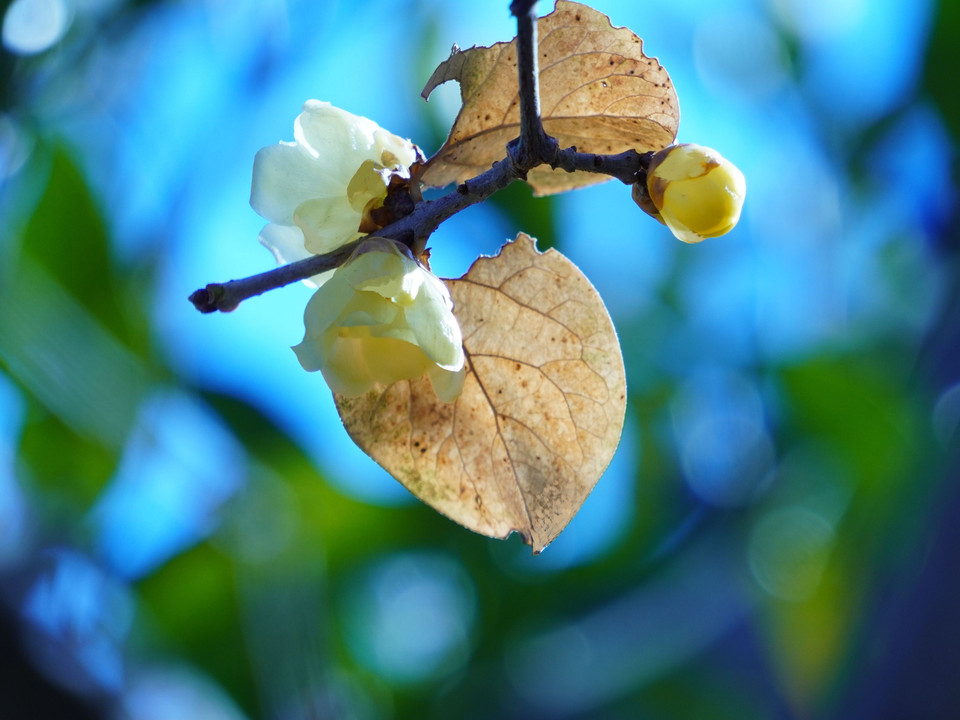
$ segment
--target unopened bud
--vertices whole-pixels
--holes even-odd
[[[683,242],[694,243],[729,232],[738,223],[746,191],[745,178],[739,169],[714,150],[695,144],[681,144],[665,148],[654,155],[648,168],[646,184],[634,184],[633,198],[643,210],[669,227],[675,236]]]

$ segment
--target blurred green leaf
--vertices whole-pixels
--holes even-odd
[[[960,64],[960,44],[956,41],[960,33],[960,5],[954,0],[939,0],[936,15],[931,24],[932,33],[927,52],[924,85],[939,107],[954,138],[960,138],[960,93],[957,92],[956,69]]]
[[[86,508],[113,473],[128,432],[134,424],[139,403],[151,384],[151,374],[142,361],[121,338],[130,336],[121,308],[126,305],[118,289],[110,259],[106,228],[82,174],[64,151],[54,150],[47,186],[20,238],[19,253],[14,250],[0,275],[0,363],[38,405],[30,414],[18,453],[37,485]]]
[[[765,624],[765,641],[785,692],[804,715],[814,715],[820,698],[825,697],[836,684],[852,642],[856,637],[863,606],[862,568],[856,567],[864,560],[858,548],[846,553],[835,552],[826,566],[818,588],[810,597],[798,602],[774,601],[766,606],[762,618]]]
[[[879,569],[890,563],[889,545],[899,542],[896,528],[906,522],[919,506],[916,501],[932,488],[918,486],[924,439],[917,409],[899,365],[889,356],[885,365],[870,357],[850,355],[839,357],[820,357],[785,370],[782,376],[793,423],[787,425],[789,434],[828,449],[838,466],[828,478],[815,478],[836,485],[840,496],[849,494],[849,501],[835,522],[835,538],[820,583],[810,597],[796,602],[774,602],[768,609],[768,640],[785,688],[793,701],[805,713],[816,711],[816,703],[830,692],[859,632],[865,603]],[[819,482],[818,498],[831,490]],[[811,493],[816,486],[808,480],[806,491]]]
[[[49,514],[56,514],[63,510],[75,521],[95,500],[116,469],[118,454],[115,450],[77,433],[56,416],[37,406],[29,415],[23,429],[18,455],[29,469],[29,477],[39,489],[48,492],[43,508]],[[62,524],[63,518],[52,517],[53,524]]]
[[[700,507],[689,495],[676,458],[668,451],[673,445],[670,428],[666,425],[673,388],[664,382],[644,389],[642,394],[631,394],[628,410],[637,420],[637,436],[631,440],[640,450],[638,454],[641,459],[637,470],[636,493],[636,519],[631,527],[632,541],[621,547],[618,556],[621,563],[632,557],[635,561],[638,551],[648,561],[678,543],[693,529],[692,516]]]
[[[31,260],[23,258],[0,287],[0,362],[19,383],[77,434],[116,449],[121,447],[132,424],[141,398],[149,387],[150,375],[144,365],[82,306],[66,293],[59,283]]]
[[[123,297],[117,289],[105,224],[80,170],[63,149],[53,149],[47,185],[20,238],[19,253],[13,252],[0,280],[0,365],[27,391],[36,404],[24,428],[19,454],[37,485],[86,509],[112,474],[142,398],[150,386],[151,374],[142,361],[121,338],[130,336],[122,311]]]
[[[797,432],[802,437],[816,437],[838,452],[858,479],[867,485],[863,489],[883,494],[893,485],[919,448],[915,413],[901,381],[890,372],[856,356],[818,359],[784,370],[783,378]]]
[[[333,571],[353,564],[376,554],[408,546],[442,544],[451,534],[464,532],[460,527],[419,502],[405,507],[378,507],[346,496],[328,484],[307,455],[268,417],[255,407],[238,398],[205,390],[203,395],[252,455],[282,478],[295,494],[299,517],[298,532],[288,558],[294,565],[302,560],[303,555],[312,553],[323,557]]]
[[[122,313],[123,297],[119,291],[111,259],[107,230],[101,213],[86,183],[82,171],[62,148],[54,148],[47,187],[23,233],[22,252],[43,268],[64,290],[78,301],[110,331],[122,338],[127,337],[127,328]]]
[[[232,563],[230,559],[209,544],[201,544],[181,554],[138,584],[138,592],[149,624],[161,637],[161,643],[172,645],[181,650],[188,660],[214,677],[250,714],[257,706],[256,688],[248,659]]]
[[[712,663],[707,660],[701,660],[652,683],[632,696],[615,703],[613,717],[645,717],[637,712],[637,708],[647,708],[650,717],[675,718],[689,718],[699,720],[744,720],[775,717],[774,707],[764,706],[761,694],[757,692],[756,684],[760,679],[742,667],[732,667],[729,662]],[[697,692],[690,692],[690,688],[697,688]]]
[[[552,197],[534,198],[532,189],[525,183],[515,182],[491,196],[489,203],[503,214],[508,226],[528,234],[537,239],[537,248],[542,252],[557,245],[557,231],[555,217],[556,200]]]

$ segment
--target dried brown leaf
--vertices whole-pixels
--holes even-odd
[[[530,237],[522,234],[493,258],[480,257],[462,279],[448,281],[463,332],[468,368],[463,393],[454,403],[440,403],[427,379],[400,382],[358,398],[335,397],[346,429],[357,444],[420,499],[475,532],[501,539],[516,531],[538,553],[568,524],[608,465],[619,442],[625,411],[625,376],[618,340],[609,316],[596,290],[574,264],[553,249],[541,254]]]
[[[659,62],[642,54],[642,40],[627,28],[614,28],[606,15],[579,3],[558,0],[554,12],[538,20],[541,114],[546,132],[559,140],[561,148],[573,146],[583,153],[614,154],[631,149],[641,152],[661,149],[675,140],[679,122],[679,105],[672,82]],[[487,47],[475,47],[461,52],[458,48],[434,71],[423,92],[425,99],[438,85],[453,79],[460,83],[462,108],[443,147],[428,162],[421,180],[436,188],[476,176],[506,155],[505,145],[519,135],[519,107],[516,44],[516,40]],[[604,175],[583,172],[573,173],[543,167],[531,171],[526,179],[537,195],[548,195],[608,180]]]

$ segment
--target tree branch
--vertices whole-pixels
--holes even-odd
[[[557,141],[545,133],[540,113],[538,55],[536,0],[515,0],[511,4],[511,12],[517,19],[517,41],[518,83],[520,118],[520,137],[507,149],[522,174],[540,164],[553,164],[558,148]]]
[[[362,238],[337,248],[332,252],[293,262],[253,276],[224,283],[211,283],[191,294],[189,300],[200,313],[210,313],[218,311],[231,312],[244,300],[336,268],[348,259],[353,250],[360,244]]]
[[[398,240],[411,244],[414,239],[426,239],[441,223],[467,207],[480,202],[520,177],[511,160],[507,157],[497,163],[488,171],[458,186],[457,190],[434,200],[419,202],[409,215],[375,232],[375,236]],[[331,252],[296,261],[247,278],[221,283],[211,283],[191,294],[188,298],[200,312],[233,311],[243,300],[335,268],[344,262],[363,239],[346,244]]]
[[[409,214],[371,234],[412,245],[416,242],[424,243],[440,224],[465,208],[483,201],[498,190],[525,176],[530,169],[544,163],[571,172],[583,171],[608,175],[626,184],[632,184],[643,177],[652,153],[641,154],[631,150],[615,155],[602,155],[578,152],[575,148],[559,149],[556,139],[546,134],[541,121],[539,102],[539,78],[537,58],[537,18],[534,9],[538,0],[513,0],[510,11],[517,19],[518,76],[521,120],[520,136],[507,146],[507,156],[493,165],[491,169],[459,185],[456,190],[436,199],[417,203]],[[338,267],[348,258],[361,240],[357,240],[331,252],[284,265],[251,277],[222,283],[212,283],[192,293],[189,299],[200,312],[231,311],[246,299]]]

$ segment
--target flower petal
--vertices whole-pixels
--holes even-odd
[[[304,313],[305,337],[294,349],[303,367],[308,370],[321,370],[330,387],[339,394],[354,396],[364,393],[376,384],[388,386],[400,380],[420,377],[428,373],[439,397],[447,401],[454,399],[462,387],[465,361],[459,324],[452,312],[452,302],[446,286],[415,260],[408,250],[389,240],[374,237],[361,243],[355,252],[312,297]]]
[[[362,342],[364,360],[372,375],[382,385],[387,386],[399,381],[423,375],[431,364],[420,348],[407,342],[391,338],[368,338]]]
[[[316,255],[329,252],[363,235],[359,229],[365,213],[383,203],[392,174],[409,178],[409,165],[422,157],[418,148],[408,141],[390,133],[369,119],[354,115],[324,102],[309,99],[294,124],[294,143],[284,142],[260,150],[255,157],[250,203],[258,213],[274,224],[298,227],[302,233],[305,250]],[[293,251],[288,242],[266,238],[267,247],[283,246],[282,256],[286,257]]]
[[[325,165],[316,161],[301,147],[287,142],[260,149],[255,157],[250,202],[255,211],[270,222],[286,225],[293,225],[294,212],[300,204],[315,197],[335,197],[344,194],[345,183],[338,183],[329,173]]]
[[[416,295],[423,280],[419,265],[407,254],[403,253],[395,242],[381,238],[371,238],[362,243],[358,249],[356,257],[344,271],[349,277],[351,285],[358,290],[375,292],[385,298],[390,298],[402,304],[409,304]]]
[[[463,367],[464,359],[460,326],[451,310],[452,306],[447,289],[437,278],[430,276],[429,281],[425,282],[413,304],[405,308],[405,319],[417,339],[417,343],[434,363],[447,370],[457,371]]]
[[[337,270],[313,295],[304,310],[305,337],[303,341],[294,348],[304,368],[313,371],[321,368],[327,351],[323,346],[328,343],[327,334],[354,297],[352,289]]]
[[[297,207],[293,216],[293,224],[300,228],[304,236],[305,248],[313,254],[323,254],[336,249],[349,242],[362,236],[358,229],[362,216],[353,209],[344,194],[336,197],[314,197],[303,202]]]
[[[337,319],[337,325],[341,327],[371,326],[388,325],[396,322],[401,313],[396,304],[374,292],[355,292],[350,300]]]
[[[412,142],[403,139],[381,128],[377,128],[375,132],[375,149],[377,153],[377,163],[385,168],[389,168],[405,178],[409,177],[409,167],[418,159],[419,150]]]
[[[400,380],[419,376],[428,370],[429,363],[423,353],[415,346],[398,340],[374,338],[338,338],[332,343],[327,364],[320,369],[332,391],[345,396],[355,397],[363,394],[377,384],[388,386]]]
[[[427,369],[427,374],[433,388],[439,400],[443,402],[448,403],[455,401],[461,394],[465,380],[466,374],[466,368],[464,367],[456,371],[452,371],[443,369],[438,366],[434,365]]]
[[[381,169],[373,160],[365,160],[360,166],[350,180],[347,186],[347,198],[352,208],[361,215],[371,200],[378,200],[377,206],[382,204],[382,200],[386,197],[388,180],[384,176],[388,171]]]
[[[323,101],[309,100],[304,104],[302,112],[295,121],[294,136],[297,143],[307,149],[314,159],[321,161],[326,172],[342,186],[346,185],[360,163],[366,159],[375,159],[375,132],[380,127],[369,119],[352,114]]]

